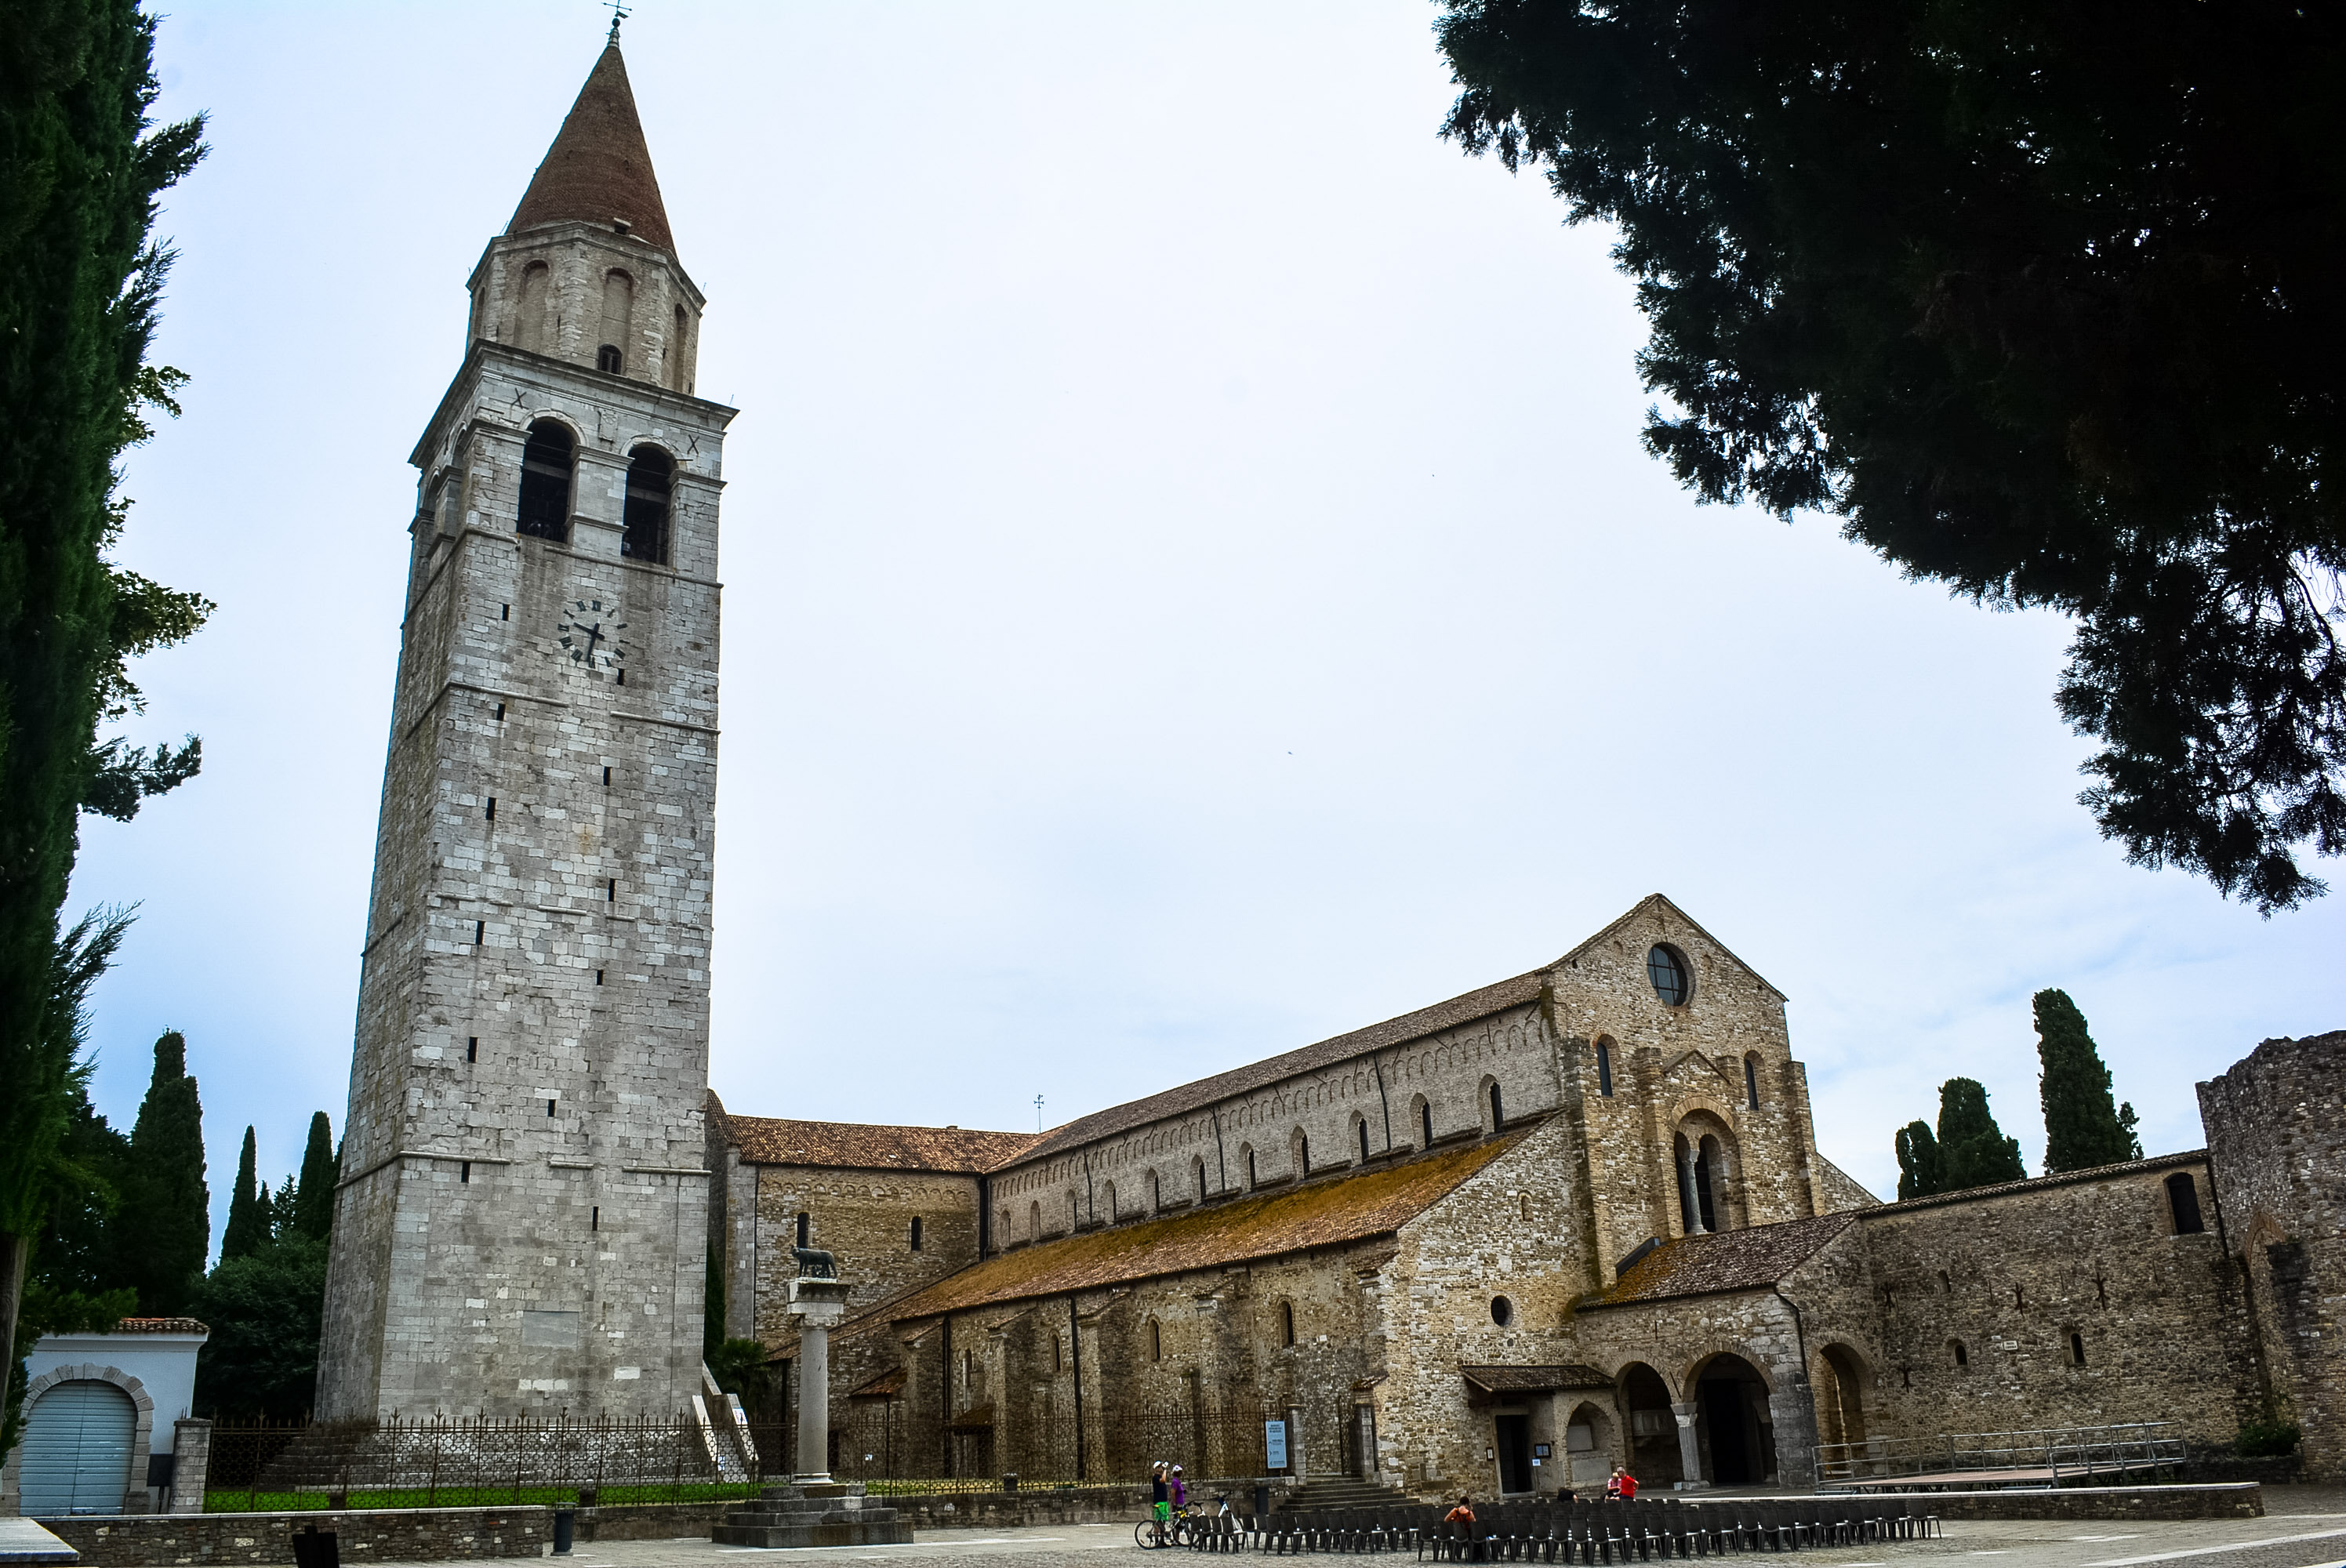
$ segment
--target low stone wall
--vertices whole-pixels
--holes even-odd
[[[280,1564],[293,1563],[292,1535],[310,1527],[335,1532],[342,1563],[427,1561],[539,1556],[552,1542],[552,1512],[546,1507],[322,1511],[238,1513],[69,1516],[42,1519],[41,1523],[80,1553],[83,1563],[101,1568],[155,1568],[158,1565]]]
[[[2264,1517],[2261,1488],[2255,1482],[2224,1484],[1865,1494],[1869,1501],[1899,1503],[1915,1516],[1934,1515],[1943,1520],[2011,1520],[2145,1521]]]
[[[744,1500],[678,1503],[606,1506],[578,1510],[576,1538],[579,1543],[709,1538],[711,1530],[731,1511],[747,1506]]]

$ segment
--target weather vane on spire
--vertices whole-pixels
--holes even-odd
[[[621,24],[631,15],[620,0],[602,0],[613,13],[608,39],[609,44],[616,45],[618,41]]]

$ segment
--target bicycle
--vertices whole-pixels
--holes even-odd
[[[1195,1544],[1209,1520],[1218,1521],[1233,1515],[1227,1494],[1216,1493],[1216,1509],[1209,1511],[1200,1502],[1170,1511],[1168,1520],[1161,1524],[1153,1518],[1138,1522],[1135,1526],[1136,1543],[1145,1549]]]

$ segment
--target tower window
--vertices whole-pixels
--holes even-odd
[[[616,672],[616,685],[625,685],[627,671],[623,667]]]
[[[501,604],[501,621],[510,621],[510,603]]]
[[[505,703],[500,702],[495,705],[495,717],[496,721],[502,722],[505,717]]]
[[[596,985],[600,986],[605,983],[605,971],[598,968],[596,972]]]
[[[475,921],[475,930],[474,945],[484,945],[484,936],[485,922],[484,919]]]
[[[2081,1333],[2074,1331],[2069,1335],[2069,1342],[2073,1365],[2082,1366],[2086,1363],[2086,1354]]]
[[[468,1037],[466,1058],[468,1064],[477,1062],[478,1041],[477,1037]]]
[[[616,902],[616,879],[608,879],[607,882],[607,901]]]
[[[1962,1340],[1954,1340],[1953,1344],[1953,1363],[1959,1369],[1967,1367],[1968,1361],[1967,1347]]]
[[[622,371],[622,352],[616,345],[605,344],[598,347],[597,362],[598,370],[607,373],[617,374]]]
[[[590,1231],[599,1231],[599,1207],[590,1208]]]
[[[612,780],[612,769],[607,765],[602,768],[602,783],[605,788],[610,787]]]
[[[496,810],[496,797],[488,797],[484,810],[484,819],[491,821],[495,821]]]
[[[632,277],[625,270],[615,269],[607,272],[603,280],[601,308],[601,336],[605,341],[597,353],[597,368],[610,373],[621,373],[624,359],[617,345],[629,341],[634,289]]]
[[[2178,1235],[2204,1233],[2204,1226],[2193,1178],[2188,1172],[2178,1172],[2167,1178],[2165,1184],[2174,1226],[2174,1233]]]
[[[1760,1094],[1757,1077],[1758,1058],[1756,1054],[1747,1054],[1744,1060],[1748,1107],[1757,1109],[1760,1105]]]
[[[550,1118],[555,1117],[556,1114],[557,1103],[556,1099],[549,1098],[546,1102],[546,1115]]]
[[[463,1184],[469,1184],[471,1166],[470,1161],[460,1162],[459,1181]]]
[[[622,554],[625,557],[665,565],[668,555],[668,525],[673,484],[673,464],[667,453],[649,444],[634,448],[627,478],[623,515]]]
[[[912,1217],[910,1224],[910,1250],[916,1252],[923,1250],[923,1221],[921,1217],[916,1216]]]
[[[517,528],[521,535],[560,542],[566,541],[575,446],[568,430],[555,421],[541,421],[532,426],[524,451]]]

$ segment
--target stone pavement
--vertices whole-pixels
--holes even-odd
[[[2263,1519],[2091,1524],[2056,1521],[1961,1521],[1946,1522],[1943,1539],[1800,1553],[1784,1560],[1786,1568],[1894,1568],[1928,1560],[1933,1568],[2346,1568],[2346,1489],[2296,1486],[2267,1488]],[[1005,1531],[919,1531],[913,1544],[873,1548],[750,1549],[721,1547],[703,1539],[582,1544],[569,1562],[572,1568],[750,1568],[740,1558],[831,1560],[834,1562],[931,1563],[945,1568],[1067,1568],[1066,1556],[1090,1552],[1122,1552],[1140,1560],[1130,1522]],[[1149,1568],[1168,1568],[1189,1558],[1149,1553]],[[1415,1561],[1406,1553],[1375,1554],[1374,1560],[1398,1564]],[[1972,1559],[2005,1558],[2005,1562],[1973,1563]]]

